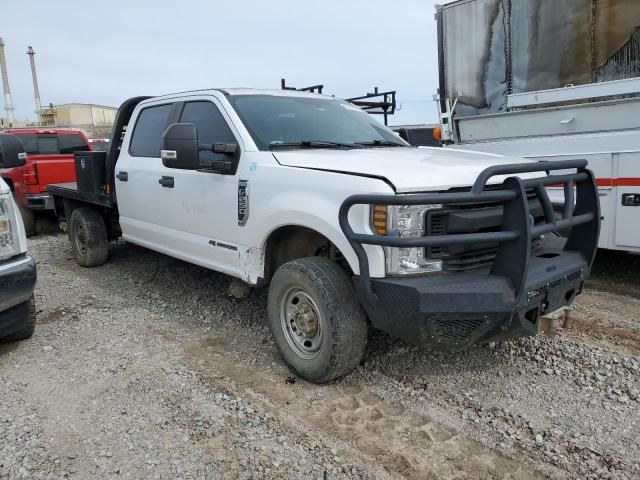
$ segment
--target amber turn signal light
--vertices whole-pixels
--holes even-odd
[[[442,132],[441,127],[435,127],[432,132],[432,136],[434,141],[439,142],[441,142],[442,138]]]
[[[388,218],[387,207],[386,205],[372,205],[371,226],[374,232],[380,235],[387,235],[387,222]]]

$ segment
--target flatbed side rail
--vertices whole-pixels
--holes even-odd
[[[51,184],[47,186],[47,190],[52,196],[57,197],[100,206],[107,208],[113,208],[114,204],[110,195],[106,194],[100,194],[92,192],[84,192],[77,190],[77,183],[65,183],[63,184]]]
[[[400,248],[417,248],[431,246],[456,245],[490,242],[500,244],[490,274],[508,277],[514,289],[515,299],[519,299],[524,290],[531,251],[531,241],[543,234],[571,229],[564,249],[580,252],[590,267],[595,257],[600,227],[600,214],[597,188],[593,173],[587,169],[587,160],[566,160],[560,161],[499,165],[490,167],[480,173],[470,191],[398,195],[354,195],[347,198],[339,208],[339,224],[357,257],[360,271],[359,280],[360,291],[370,302],[375,303],[377,297],[372,289],[368,258],[363,245],[372,245]],[[487,202],[497,202],[503,205],[503,231],[460,234],[451,234],[404,238],[398,236],[355,233],[349,224],[348,215],[353,205],[389,205],[482,204]],[[565,203],[561,207],[562,215],[559,219],[555,217],[554,208],[544,188],[550,185],[563,185],[565,194]],[[545,222],[533,225],[526,190],[533,189],[542,206]],[[495,176],[536,172],[546,172],[546,176],[530,179],[522,179],[516,176],[508,177],[498,189],[486,190],[487,182]],[[557,170],[575,170],[574,174],[551,174]]]

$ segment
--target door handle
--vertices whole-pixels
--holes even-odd
[[[622,196],[622,206],[629,206],[640,207],[640,194],[628,193],[624,193]]]
[[[127,182],[128,180],[128,173],[124,171],[119,171],[116,176],[117,179],[123,182]]]
[[[162,176],[159,181],[159,184],[167,188],[174,188],[174,177],[168,176]]]

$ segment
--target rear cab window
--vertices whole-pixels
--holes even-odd
[[[77,133],[12,133],[22,141],[26,154],[73,154],[74,151],[88,151],[90,148],[83,136]]]
[[[90,147],[89,146],[82,135],[76,134],[59,134],[58,137],[59,153],[64,154],[68,154],[72,153],[76,151],[89,151]]]
[[[36,134],[30,133],[13,133],[16,137],[20,139],[24,147],[27,154],[35,154],[39,153],[38,150],[38,145],[37,138]]]

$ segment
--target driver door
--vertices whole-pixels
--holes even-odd
[[[173,247],[190,261],[233,275],[241,274],[239,229],[237,216],[238,200],[238,182],[237,173],[226,174],[193,170],[176,169],[162,166],[162,176],[171,179],[171,186],[158,185],[162,192],[162,208],[167,212],[165,225],[171,233]],[[239,143],[221,109],[212,97],[184,101],[180,109],[178,123],[189,123],[195,125],[197,131],[199,144],[232,143]],[[212,162],[229,160],[229,156],[204,150],[199,152],[200,163],[204,169]],[[236,159],[236,169],[240,159]]]

